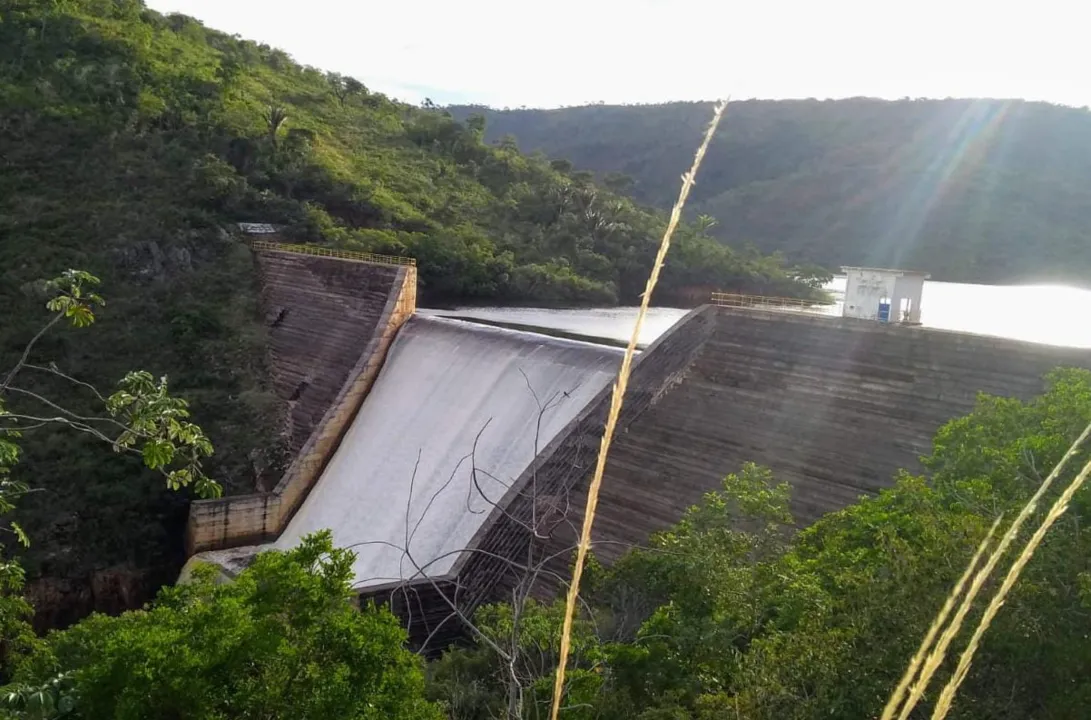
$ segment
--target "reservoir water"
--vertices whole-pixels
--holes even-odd
[[[998,286],[937,282],[928,281],[925,286],[921,304],[922,324],[927,327],[1003,337],[1033,342],[1072,347],[1091,348],[1091,290],[1057,286],[1028,285]],[[422,313],[557,330],[565,332],[623,342],[629,339],[637,311],[635,307],[572,309],[479,307],[462,307],[451,310],[423,310]],[[689,311],[677,308],[653,308],[647,318],[640,340],[641,346],[650,343]],[[845,287],[845,278],[835,278],[827,287],[838,301],[825,311],[840,316],[840,303]]]

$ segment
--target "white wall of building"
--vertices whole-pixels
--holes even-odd
[[[914,323],[920,323],[920,307],[925,277],[921,275],[904,275],[896,279],[893,295],[891,321]]]
[[[880,300],[893,297],[897,276],[887,273],[864,269],[847,269],[847,280],[843,316],[871,320],[878,320]]]

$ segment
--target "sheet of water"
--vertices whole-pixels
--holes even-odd
[[[437,318],[415,317],[399,332],[373,388],[326,470],[274,546],[283,549],[295,546],[305,534],[331,528],[335,546],[352,548],[357,554],[354,568],[359,588],[418,577],[418,567],[434,578],[447,572],[499,499],[535,456],[616,374],[622,352],[615,348]]]

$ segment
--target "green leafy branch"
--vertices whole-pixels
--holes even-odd
[[[30,491],[26,483],[10,479],[10,469],[19,459],[19,447],[13,440],[20,436],[18,431],[7,429],[0,427],[0,515],[6,515],[15,509],[15,500]],[[2,552],[4,543],[0,543],[0,591],[17,590],[23,586],[24,572],[19,562],[8,560]],[[0,530],[14,535],[19,543],[25,547],[29,545],[29,539],[19,524],[13,521],[7,527]],[[0,420],[9,415],[0,397]]]
[[[105,306],[105,299],[89,289],[100,284],[100,279],[85,271],[68,269],[59,276],[41,283],[41,290],[52,295],[45,307],[53,313],[53,318],[39,330],[26,346],[18,362],[8,373],[0,387],[0,395],[9,389],[15,378],[26,365],[32,351],[37,344],[52,328],[63,320],[68,319],[74,327],[81,328],[93,324],[95,320],[94,306]]]
[[[112,417],[119,418],[126,428],[113,443],[116,450],[138,448],[146,466],[164,472],[169,486],[173,491],[193,484],[196,492],[203,497],[218,497],[223,489],[201,471],[201,459],[213,455],[212,444],[199,426],[185,420],[189,417],[188,402],[184,399],[171,396],[168,391],[167,378],[163,377],[157,381],[147,371],[132,371],[119,382],[120,389],[106,400],[106,408]],[[171,464],[179,461],[183,467],[170,469]]]
[[[191,486],[200,497],[219,497],[222,493],[222,487],[203,472],[201,460],[213,454],[212,444],[199,426],[190,421],[187,400],[170,395],[166,376],[157,380],[147,371],[132,371],[122,378],[115,393],[106,398],[92,386],[61,371],[51,362],[47,367],[29,362],[34,347],[49,330],[65,320],[78,329],[95,323],[95,308],[105,306],[105,300],[93,289],[100,284],[100,279],[85,271],[70,269],[40,286],[51,295],[45,306],[54,315],[26,346],[18,362],[7,374],[0,388],[0,399],[6,394],[27,398],[49,409],[54,414],[33,414],[2,411],[0,418],[0,467],[14,464],[19,450],[11,440],[19,432],[50,424],[62,424],[110,444],[117,452],[130,452],[141,456],[146,467],[163,473],[170,490]],[[33,391],[13,385],[16,378],[23,371],[48,373],[92,392],[103,405],[106,415],[80,415]]]
[[[82,328],[93,324],[95,319],[93,308],[105,306],[105,300],[99,295],[89,289],[100,284],[100,279],[85,271],[69,269],[60,276],[46,282],[46,289],[54,291],[56,295],[47,302],[46,308],[60,316],[70,320],[73,326]]]
[[[75,675],[73,671],[59,673],[36,685],[20,684],[7,687],[6,693],[0,694],[0,706],[16,714],[16,717],[33,718],[37,720],[53,720],[71,714],[76,706]]]

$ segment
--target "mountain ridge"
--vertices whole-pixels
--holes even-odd
[[[903,265],[930,271],[936,279],[973,282],[1060,282],[1086,285],[1091,266],[1091,160],[1091,114],[1086,109],[1023,101],[979,99],[895,100],[852,98],[839,100],[747,100],[732,103],[703,166],[689,206],[689,216],[710,215],[718,221],[711,234],[734,246],[752,243],[762,252],[781,252],[791,262],[813,262],[833,269],[840,265]],[[589,172],[640,201],[667,208],[676,190],[676,177],[664,172],[690,155],[712,104],[704,101],[628,106],[596,105],[546,110],[490,110],[475,106],[450,107],[455,118],[484,114],[487,140],[496,142],[509,134],[524,152],[539,151]]]

